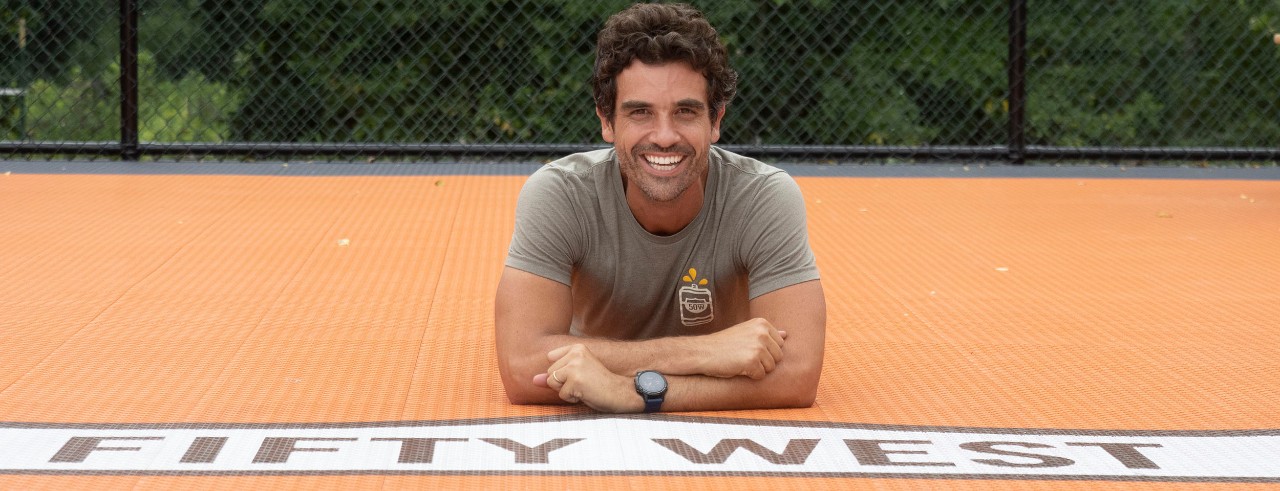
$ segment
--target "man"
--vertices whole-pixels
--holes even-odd
[[[823,356],[826,306],[806,231],[803,199],[795,182],[782,171],[714,147],[726,109],[736,90],[736,77],[715,31],[698,11],[686,5],[639,4],[612,16],[599,34],[593,88],[603,138],[614,148],[569,156],[537,170],[522,189],[517,207],[515,230],[496,298],[496,352],[508,398],[515,404],[581,403],[602,412],[683,411],[811,406],[814,400]]]

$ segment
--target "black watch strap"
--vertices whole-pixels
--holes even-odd
[[[644,403],[645,401],[645,407],[644,412],[647,413],[659,412],[664,401],[664,396],[657,396],[655,397],[646,397]]]

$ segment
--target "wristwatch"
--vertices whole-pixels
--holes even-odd
[[[668,389],[667,381],[661,373],[651,370],[638,371],[635,377],[635,385],[636,391],[644,399],[645,405],[644,412],[649,413],[659,411],[664,401],[665,395]]]

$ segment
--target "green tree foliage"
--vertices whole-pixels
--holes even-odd
[[[166,142],[220,141],[227,132],[232,110],[239,106],[239,100],[225,85],[210,81],[197,73],[190,73],[178,80],[159,76],[154,57],[144,53],[140,58],[140,79],[147,80],[139,87],[139,136],[141,140]],[[119,79],[119,65],[110,65],[106,72],[90,76],[75,68],[63,75],[64,84],[39,79],[28,88],[31,117],[28,118],[26,131],[30,138],[37,140],[73,141],[111,141],[120,139],[120,103],[118,89],[109,83]]]
[[[0,83],[14,84],[20,77],[26,80],[49,79],[61,82],[74,70],[91,74],[102,72],[111,64],[117,50],[116,9],[113,3],[94,0],[0,0],[0,23],[3,34],[0,43]]]
[[[630,1],[475,0],[141,0],[141,44],[148,66],[141,82],[144,137],[164,141],[594,143],[600,140],[588,86],[596,32],[607,17]],[[900,0],[892,2],[850,2],[831,0],[720,0],[697,2],[720,32],[741,75],[739,96],[731,105],[721,141],[736,144],[934,145],[999,145],[1005,143],[1008,118],[1006,4],[987,0]],[[1280,0],[1130,0],[1123,2],[1029,1],[1028,103],[1029,143],[1046,145],[1273,146],[1280,140],[1280,49],[1270,39],[1280,28]],[[115,3],[98,0],[1,0],[0,84],[29,83],[37,138],[68,139],[71,134],[114,139],[116,30]],[[24,19],[31,39],[25,50],[17,49],[17,19]],[[75,124],[52,125],[44,110],[65,112]]]
[[[254,33],[241,80],[247,103],[234,120],[233,131],[237,139],[299,141],[483,142],[578,142],[590,140],[593,126],[587,87],[592,57],[590,33],[595,31],[608,13],[626,4],[619,2],[503,2],[484,0],[455,1],[444,4],[428,0],[380,1],[329,0],[308,2],[273,0],[263,4],[257,16],[263,27]]]
[[[1273,45],[1271,33],[1280,31],[1280,0],[1130,0],[1123,3],[1058,1],[1031,3],[1035,11],[1029,35],[1029,116],[1033,142],[1048,145],[1275,146],[1280,140],[1280,49]]]

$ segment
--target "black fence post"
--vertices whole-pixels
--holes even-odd
[[[1008,158],[1012,163],[1020,165],[1025,163],[1026,153],[1025,128],[1026,92],[1025,87],[1027,16],[1027,0],[1009,0],[1009,51],[1007,68],[1008,72],[1009,106],[1008,137]]]
[[[123,161],[137,161],[140,157],[138,111],[138,10],[136,0],[120,0],[120,71],[121,111],[120,128],[121,143],[120,156]]]

